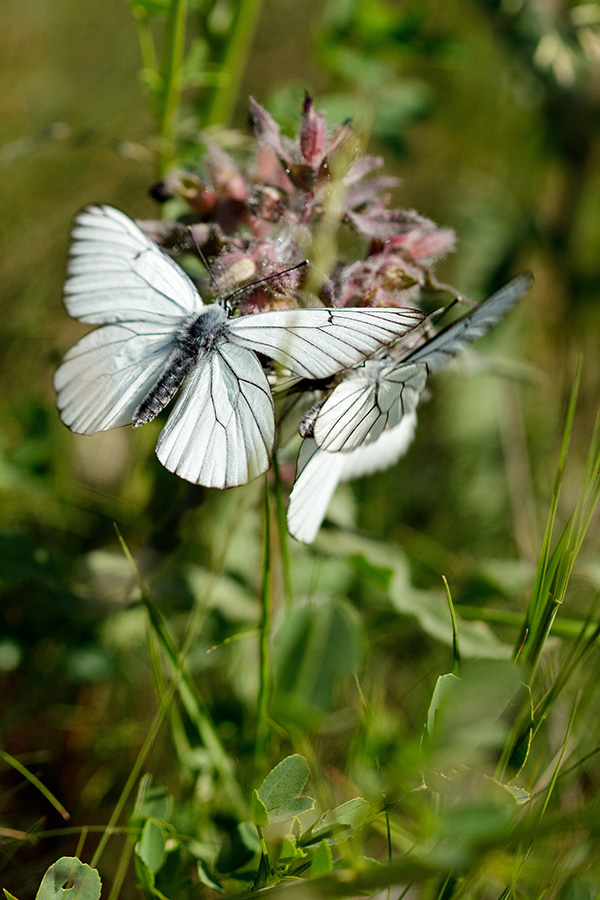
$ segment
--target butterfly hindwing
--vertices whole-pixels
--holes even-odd
[[[321,525],[332,497],[338,485],[344,465],[345,454],[331,454],[320,451],[314,441],[309,438],[303,441],[298,455],[296,479],[289,500],[287,515],[287,524],[290,534],[299,541],[309,544],[314,540]]]
[[[54,386],[57,393],[57,403],[62,420],[73,432],[89,434],[132,423],[133,413],[158,379],[176,341],[178,331],[151,323],[136,323],[104,326],[85,335],[67,354],[54,376]]]
[[[320,448],[329,452],[350,452],[365,443],[376,441],[383,432],[398,425],[402,418],[416,408],[427,381],[427,366],[422,363],[399,365],[387,358],[379,360],[371,360],[349,373],[331,393],[319,411],[313,426],[314,439]]]
[[[201,359],[184,384],[174,408],[159,437],[156,450],[160,462],[168,469],[186,480],[209,487],[225,488],[243,484],[268,470],[274,439],[274,408],[269,384],[258,359],[252,351],[225,340]]]
[[[377,441],[361,446],[349,453],[331,453],[320,450],[312,439],[305,439],[302,443],[298,458],[296,479],[290,495],[287,516],[288,530],[293,537],[304,543],[311,543],[315,538],[321,525],[332,497],[339,483],[369,474],[392,465],[405,453],[414,436],[416,425],[416,413],[413,411],[405,415],[397,426],[382,433]]]

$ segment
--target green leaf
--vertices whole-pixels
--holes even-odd
[[[344,803],[325,814],[312,830],[311,840],[319,838],[325,838],[331,846],[347,839],[368,817],[370,809],[369,803],[363,798],[357,797]]]
[[[131,818],[132,822],[152,818],[167,821],[173,808],[173,798],[169,791],[161,785],[152,785],[152,777],[149,773],[141,778]]]
[[[268,811],[291,804],[306,784],[309,774],[309,768],[307,760],[298,754],[293,754],[278,764],[266,777],[258,790],[258,796]]]
[[[18,899],[7,890],[3,888],[3,890],[6,900],[16,900]]]
[[[313,809],[315,805],[314,799],[307,796],[302,796],[296,798],[286,805],[272,808],[268,813],[269,819],[269,823],[283,821]]]
[[[313,857],[310,868],[310,876],[314,878],[330,874],[333,870],[333,858],[331,849],[327,841],[323,840],[318,846]]]
[[[519,677],[519,672],[510,661],[484,660],[464,667],[461,679],[447,674],[438,679],[430,707],[427,724],[428,741],[424,748],[429,755],[429,763],[434,770],[446,773],[458,766],[470,766],[474,768],[492,763],[504,746],[509,732],[515,709],[520,709],[526,697],[526,690]]]
[[[136,853],[134,856],[134,866],[138,885],[150,894],[154,894],[155,890],[155,878],[154,874]]]
[[[166,852],[166,844],[167,834],[163,824],[158,820],[149,818],[144,825],[140,840],[135,846],[135,852],[153,874],[157,873],[164,863]]]
[[[218,879],[208,868],[204,862],[198,860],[197,865],[197,871],[200,882],[211,889],[222,894],[224,892],[224,888]]]
[[[295,835],[289,834],[284,837],[277,862],[281,865],[287,865],[299,859],[305,858],[307,854],[301,847],[298,847]]]
[[[432,735],[435,724],[436,715],[438,711],[455,688],[455,684],[459,681],[458,677],[451,673],[449,673],[438,677],[431,700],[427,716],[426,729],[428,734]]]
[[[36,896],[36,900],[75,900],[99,900],[101,891],[101,881],[97,870],[92,868],[75,857],[63,857],[49,867],[43,878]]]
[[[266,806],[261,799],[257,790],[254,790],[252,796],[253,818],[255,824],[265,828],[269,823],[269,813]]]
[[[362,625],[354,610],[345,601],[329,599],[327,603],[311,602],[295,605],[279,629],[275,652],[275,691],[273,701],[278,718],[306,729],[318,728],[324,715],[333,708],[336,691],[342,680],[352,675],[360,667],[363,645]]]

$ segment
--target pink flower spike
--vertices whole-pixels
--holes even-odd
[[[306,93],[303,109],[303,120],[300,135],[300,146],[302,154],[307,163],[314,167],[320,163],[324,153],[327,137],[327,130],[323,115],[315,112],[310,95]]]

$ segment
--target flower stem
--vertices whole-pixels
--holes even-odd
[[[281,557],[281,562],[283,569],[283,582],[286,614],[290,614],[293,604],[293,593],[290,558],[288,542],[288,537],[285,508],[283,498],[283,492],[278,461],[276,452],[273,456],[273,469],[275,484],[275,495],[277,519]]]
[[[270,512],[268,479],[265,479],[265,510],[263,578],[261,594],[261,616],[259,626],[259,684],[257,710],[257,725],[255,759],[255,769],[258,775],[262,772],[266,758],[269,733],[268,711],[270,695],[269,649],[271,617],[271,568],[270,545]]]
[[[163,77],[164,93],[159,135],[160,141],[158,156],[159,175],[164,176],[175,156],[177,126],[182,84],[182,67],[184,51],[187,0],[172,0],[167,18],[163,59]]]
[[[206,119],[206,127],[225,124],[229,124],[238,94],[241,81],[247,61],[252,40],[257,26],[263,0],[241,0],[222,64],[223,77],[216,89]]]

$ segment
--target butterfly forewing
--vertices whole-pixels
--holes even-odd
[[[404,361],[416,362],[422,360],[426,363],[430,373],[436,372],[444,366],[465,347],[484,335],[503,318],[507,315],[532,285],[533,281],[531,274],[526,273],[515,278],[469,313],[451,324],[421,346],[410,353]]]
[[[403,308],[345,309],[318,309],[284,310],[260,313],[232,320],[229,324],[229,331],[235,341],[273,359],[299,375],[313,379],[325,378],[354,365],[410,331],[424,320],[420,310]]]
[[[204,305],[194,285],[180,267],[167,256],[126,216],[116,209],[105,206],[90,206],[81,211],[75,219],[64,299],[67,309],[71,316],[85,322],[96,324],[137,321],[171,323],[199,314]]]

